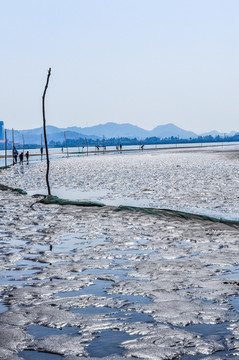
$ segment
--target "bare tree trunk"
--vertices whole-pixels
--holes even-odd
[[[51,195],[50,187],[49,182],[49,167],[50,163],[49,158],[47,141],[46,130],[45,110],[45,97],[48,86],[49,80],[51,73],[51,68],[49,68],[48,73],[47,79],[44,91],[42,98],[42,102],[43,120],[43,124],[44,136],[46,153],[47,165],[46,176],[46,180],[48,191],[48,195]]]

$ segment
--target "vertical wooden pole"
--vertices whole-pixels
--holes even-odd
[[[88,142],[86,137],[85,140],[85,141],[87,149],[87,157],[88,155]]]
[[[23,160],[24,158],[24,150],[25,144],[24,139],[24,135],[22,135],[23,141]]]
[[[7,143],[6,132],[6,128],[5,130],[5,169],[7,166]]]
[[[47,165],[46,176],[46,180],[48,191],[48,195],[51,195],[50,187],[49,182],[49,166],[50,164],[48,150],[47,138],[46,131],[46,127],[45,110],[45,97],[48,86],[49,80],[51,73],[51,68],[49,68],[48,72],[47,79],[45,87],[42,98],[42,102],[43,120],[43,124],[44,136],[46,153]]]
[[[42,133],[41,135],[41,150],[40,148],[41,156],[41,162],[43,158],[43,146],[42,137]]]
[[[14,164],[14,130],[12,127],[12,150],[13,162],[13,166]]]
[[[68,146],[66,137],[66,133],[64,131],[65,142],[67,150],[67,159],[69,155],[68,152]]]

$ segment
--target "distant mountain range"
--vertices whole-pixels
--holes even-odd
[[[105,139],[122,137],[142,139],[142,140],[148,137],[157,137],[162,139],[173,136],[183,139],[196,138],[198,134],[183,129],[171,123],[157,126],[152,130],[146,130],[137,126],[128,123],[120,124],[109,122],[108,123],[95,126],[80,128],[82,127],[74,127],[60,128],[48,125],[47,128],[47,138],[48,142],[52,141],[59,142],[63,142],[65,138],[76,140],[84,138],[95,140],[105,138]],[[24,144],[41,144],[41,134],[43,134],[43,128],[39,128],[26,130],[14,130],[14,141],[22,143],[24,135]],[[203,136],[210,135],[214,136],[221,135],[217,132],[213,131],[210,133],[200,134]],[[12,131],[7,129],[7,137],[11,142],[12,136]],[[231,132],[231,136],[237,132]]]
[[[233,131],[232,131],[229,133],[222,133],[215,130],[213,131],[212,131],[200,134],[200,136],[210,136],[210,135],[214,137],[219,136],[223,137],[225,135],[230,137],[233,136],[239,132]]]

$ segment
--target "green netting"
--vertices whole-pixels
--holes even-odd
[[[19,193],[25,195],[27,194],[27,192],[19,188],[14,188],[1,184],[0,185],[0,190],[5,191],[9,190],[10,191]]]
[[[0,170],[3,170],[11,167],[13,165],[6,165],[8,166],[4,166],[0,167]]]
[[[192,219],[204,221],[208,221],[222,223],[232,226],[239,226],[239,221],[213,217],[209,216],[180,211],[167,209],[163,209],[147,208],[139,207],[125,206],[121,205],[117,207],[116,206],[115,211],[129,210],[130,211],[139,211],[154,215],[158,215],[158,216],[162,215],[170,217],[180,217],[186,219]],[[102,203],[86,201],[73,201],[59,198],[56,196],[48,195],[43,198],[38,202],[45,204],[73,205],[80,206],[91,206],[102,207],[107,205]]]
[[[239,226],[239,221],[235,220],[231,220],[220,218],[213,217],[205,215],[196,214],[187,212],[180,211],[167,209],[163,209],[145,208],[141,207],[123,206],[122,205],[118,207],[117,206],[116,211],[128,210],[133,211],[138,211],[145,212],[151,214],[158,215],[181,217],[185,219],[193,219],[207,221],[222,223],[232,226]]]
[[[162,209],[150,208],[127,206],[121,205],[117,207],[116,206],[115,211],[120,211],[124,210],[145,212],[146,213],[159,216],[162,215],[172,217],[180,217],[186,219],[192,219],[204,221],[209,221],[213,222],[222,223],[232,226],[239,226],[239,220],[230,220],[222,218],[218,218],[210,216],[192,213],[181,211],[166,209]],[[59,198],[59,197],[51,195],[45,195],[37,194],[32,196],[35,197],[43,196],[44,197],[38,201],[38,203],[47,204],[70,205],[90,207],[102,207],[106,206],[104,203],[88,201],[77,201]],[[0,185],[0,190],[5,191],[9,190],[10,191],[19,193],[25,195],[28,193],[20,188],[14,188],[1,184]]]
[[[66,205],[85,206],[92,206],[101,207],[105,206],[105,204],[97,202],[85,201],[76,201],[64,199],[62,199],[56,196],[50,195],[46,196],[43,196],[45,197],[37,202],[39,202],[45,204],[51,204]]]

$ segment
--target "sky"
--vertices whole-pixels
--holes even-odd
[[[239,131],[239,0],[40,0],[0,0],[0,41],[1,47],[0,66],[1,70],[0,93],[0,120],[4,122],[6,128],[23,129],[42,127],[42,97],[49,67],[51,67],[51,75],[46,96],[46,124],[60,127],[77,126],[81,127],[92,126],[109,122],[128,123],[150,130],[159,125],[170,123],[199,134],[213,130],[222,132]]]

